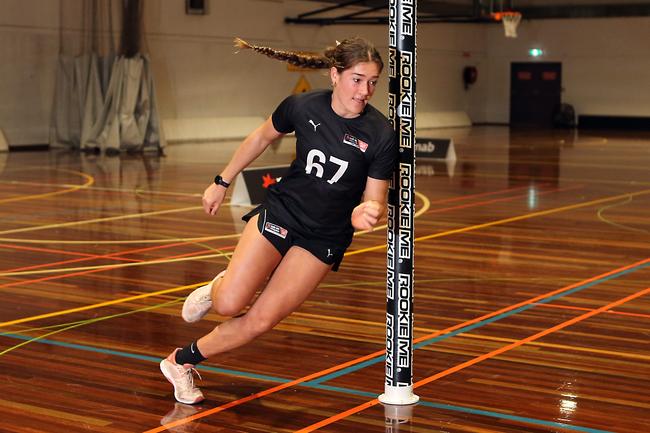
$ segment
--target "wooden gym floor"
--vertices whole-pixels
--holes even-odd
[[[242,226],[238,219],[245,209],[226,206],[216,218],[206,217],[200,209],[200,192],[223,166],[237,142],[169,145],[165,155],[89,155],[63,151],[0,153],[0,432],[311,432],[648,432],[650,421],[650,137],[637,134],[512,131],[504,127],[476,127],[468,130],[422,131],[420,137],[454,137],[458,162],[418,161],[417,186],[414,385],[421,402],[409,411],[393,415],[374,399],[382,391],[385,307],[385,229],[357,236],[339,272],[331,274],[302,308],[254,343],[206,362],[200,369],[206,401],[198,406],[175,405],[170,386],[157,369],[160,358],[213,328],[221,318],[213,314],[195,325],[185,324],[179,316],[181,301],[195,286],[210,279],[226,265]],[[294,143],[288,139],[266,152],[257,165],[288,164]]]

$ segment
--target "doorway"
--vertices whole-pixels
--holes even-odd
[[[510,127],[528,127],[549,128],[553,127],[553,117],[561,102],[562,80],[562,64],[558,62],[512,62],[511,68]]]

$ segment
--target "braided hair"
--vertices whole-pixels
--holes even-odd
[[[285,51],[262,46],[253,45],[239,38],[235,38],[235,46],[240,49],[250,49],[274,59],[283,61],[302,68],[321,69],[328,69],[335,66],[339,72],[341,72],[361,62],[375,62],[381,71],[384,65],[380,55],[372,43],[360,37],[354,37],[337,42],[336,46],[326,48],[322,55],[307,54],[293,51]]]

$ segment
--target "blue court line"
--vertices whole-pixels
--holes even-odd
[[[571,430],[588,433],[615,433],[609,431],[567,424],[558,422],[541,420],[527,417],[512,415],[496,412],[453,405],[437,403],[421,400],[416,404],[426,406],[438,409],[471,414],[526,423],[536,425],[540,425]],[[373,399],[377,398],[377,394],[351,389],[325,385],[313,385],[312,388],[357,395]]]
[[[113,350],[78,344],[46,339],[40,339],[36,340],[32,337],[17,334],[7,333],[1,333],[0,337],[8,337],[27,341],[32,340],[39,343],[97,353],[112,355],[151,362],[160,363],[161,359],[156,357]],[[197,369],[229,375],[255,379],[273,382],[285,383],[291,381],[286,379],[253,373],[208,366],[204,365],[198,365]]]
[[[493,322],[500,319],[568,295],[598,284],[648,267],[650,263],[645,263],[607,276],[541,300],[479,322],[449,333],[422,342],[414,345],[414,349],[445,339],[458,334]],[[35,338],[16,334],[4,333],[1,336],[24,340],[32,340],[36,342],[69,348],[159,363],[160,358],[71,343],[45,339],[34,340]],[[574,426],[553,422],[522,417],[516,417],[500,413],[420,401],[424,405],[444,409],[480,414],[506,419],[519,420],[536,424],[560,427],[590,433],[613,433],[605,431]],[[356,371],[366,366],[372,365],[383,360],[386,356],[381,356],[323,377],[297,385],[311,388],[329,390],[367,396],[375,398],[375,394],[343,388],[321,385],[322,382]],[[276,377],[209,366],[199,365],[198,369],[247,378],[263,380],[278,383],[286,383],[291,380]]]
[[[452,411],[484,416],[499,419],[503,419],[537,425],[556,427],[587,433],[615,433],[607,431],[532,418],[516,416],[502,413],[452,405],[443,404],[420,400],[418,404],[444,410]],[[40,339],[33,342],[97,353],[106,354],[156,363],[160,363],[160,358],[149,356],[89,346],[46,339]],[[229,375],[278,383],[287,383],[293,380],[276,377],[209,366],[200,365],[196,368],[203,371],[209,371]],[[352,389],[304,382],[297,385],[307,388],[330,391],[371,398],[376,398],[378,394]],[[1,336],[24,340],[33,340],[33,337],[6,333]]]
[[[448,333],[437,336],[413,345],[413,349],[417,349],[475,329],[524,311],[533,308],[538,305],[547,303],[596,285],[642,269],[650,266],[650,262],[636,266],[584,284],[541,300],[534,303],[528,304],[467,326]],[[385,360],[385,354],[361,363],[348,367],[318,378],[309,382],[310,385],[317,385],[348,374]]]

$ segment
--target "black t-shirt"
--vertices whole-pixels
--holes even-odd
[[[270,211],[287,219],[286,223],[306,236],[327,239],[334,237],[350,238],[354,230],[351,224],[351,212],[361,201],[368,176],[382,180],[391,179],[397,160],[397,146],[393,129],[386,117],[369,104],[357,118],[348,119],[338,116],[331,107],[332,91],[322,90],[289,96],[277,108],[271,118],[276,131],[287,133],[295,131],[296,139],[296,157],[286,175],[277,183],[270,187],[267,202]]]

